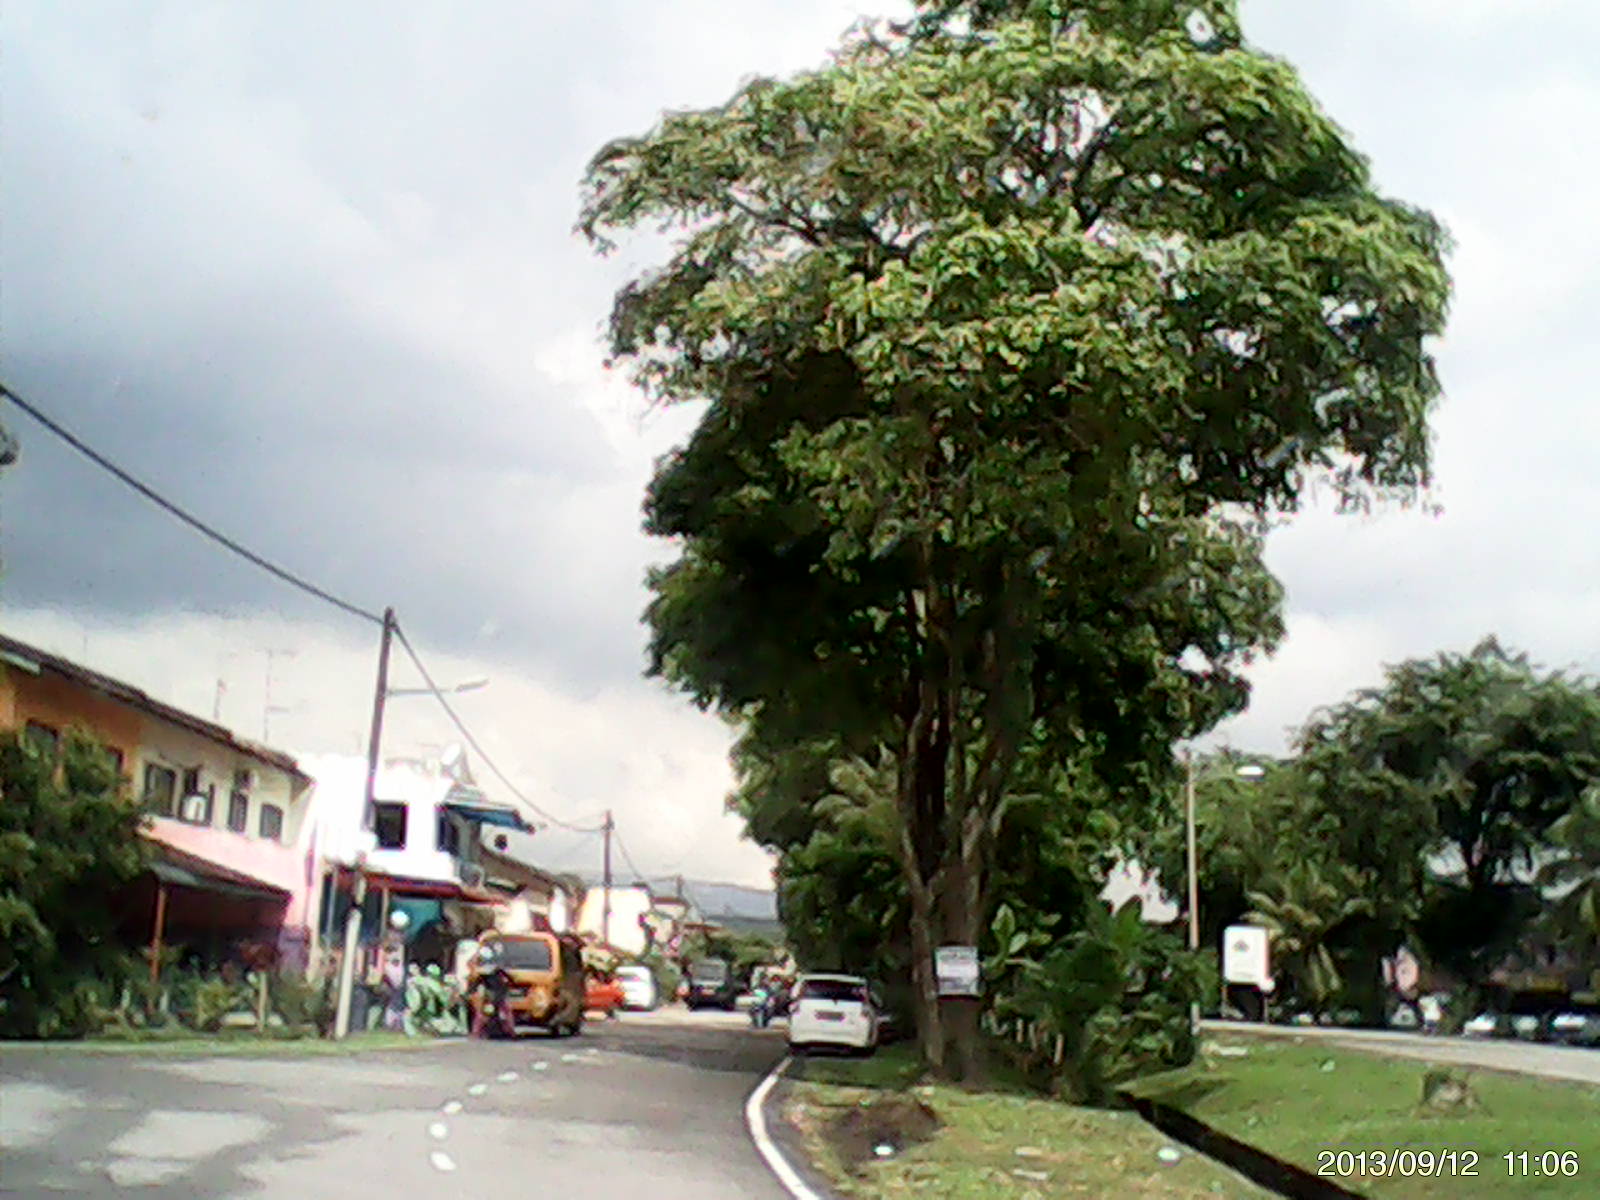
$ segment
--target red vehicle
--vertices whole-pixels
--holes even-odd
[[[604,1012],[608,1017],[613,1016],[624,1005],[624,995],[622,987],[610,973],[590,972],[586,982],[586,1006],[587,1010]]]

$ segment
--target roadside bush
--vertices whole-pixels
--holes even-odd
[[[1041,1045],[1024,1052],[1032,1068],[1049,1074],[1054,1093],[1078,1103],[1106,1104],[1119,1084],[1140,1075],[1185,1065],[1193,1059],[1195,1048],[1188,1007],[1201,994],[1207,966],[1174,936],[1144,923],[1137,900],[1131,900],[1113,915],[1102,903],[1090,904],[1083,927],[1038,961],[1024,961],[1018,985],[1001,1010],[1031,1023],[1042,1033]],[[1057,1039],[1061,1042],[1061,1061],[1054,1061]]]
[[[249,989],[244,985],[219,977],[203,978],[193,986],[190,1024],[196,1031],[213,1034],[221,1029],[225,1019],[230,1013],[249,1010],[254,1002]]]
[[[331,978],[309,979],[297,972],[281,971],[271,976],[268,983],[270,1007],[289,1029],[311,1030],[320,1033],[331,1028],[336,1000]]]
[[[128,794],[106,747],[78,731],[70,731],[57,751],[16,730],[0,734],[0,1038],[77,1038],[95,1031],[117,1004],[111,985],[119,952],[115,934],[120,913],[115,909],[122,889],[145,867],[145,849],[139,833],[143,815]]]

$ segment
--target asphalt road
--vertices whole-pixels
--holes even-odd
[[[0,1196],[144,1196],[163,1199],[337,1200],[380,1195],[391,1200],[540,1196],[647,1195],[654,1200],[778,1200],[784,1195],[751,1146],[741,1112],[747,1095],[784,1052],[781,1031],[753,1031],[744,1015],[666,1011],[592,1022],[578,1039],[519,1038],[514,1042],[442,1042],[419,1048],[326,1057],[199,1057],[18,1046],[0,1049]]]
[[[1265,1036],[1314,1038],[1360,1050],[1445,1064],[1471,1066],[1600,1085],[1600,1049],[1552,1045],[1505,1039],[1485,1039],[1414,1034],[1404,1032],[1327,1027],[1268,1025],[1235,1022],[1207,1021],[1202,1024],[1208,1032],[1234,1032]]]

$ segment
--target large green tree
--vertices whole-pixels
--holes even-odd
[[[1427,215],[1374,193],[1366,166],[1285,65],[1244,42],[1231,3],[1147,3],[925,4],[912,24],[854,35],[826,67],[785,80],[753,80],[717,109],[671,114],[646,135],[609,144],[589,165],[581,226],[599,246],[640,225],[679,231],[668,262],[624,287],[612,312],[612,349],[655,398],[712,402],[688,446],[660,465],[647,505],[650,531],[679,541],[681,557],[652,579],[655,668],[780,746],[836,735],[856,754],[888,746],[894,763],[896,850],[909,899],[919,1030],[929,1063],[959,1077],[975,1068],[977,1013],[971,1005],[938,1003],[930,959],[941,941],[976,945],[990,915],[994,853],[1025,746],[1043,741],[1064,761],[1089,760],[1111,790],[1148,789],[1175,739],[1197,733],[1244,703],[1241,661],[1278,636],[1278,589],[1260,563],[1259,520],[1294,505],[1309,472],[1328,471],[1347,498],[1413,488],[1427,477],[1426,412],[1438,389],[1424,339],[1440,329],[1448,290],[1438,226]]]
[[[1368,975],[1407,932],[1418,932],[1431,955],[1473,986],[1517,940],[1539,908],[1531,884],[1540,847],[1586,789],[1600,779],[1600,693],[1591,681],[1541,669],[1489,637],[1467,654],[1444,653],[1389,668],[1384,683],[1314,716],[1301,737],[1301,763],[1317,795],[1323,831],[1341,859],[1362,875],[1379,914],[1382,935],[1366,948]]]
[[[144,868],[145,852],[139,833],[144,818],[137,801],[127,793],[114,762],[102,745],[79,733],[69,733],[58,749],[12,730],[0,735],[0,1035],[18,1037],[77,1035],[85,1031],[88,1014],[84,987],[114,968],[124,949],[115,939],[117,893]]]

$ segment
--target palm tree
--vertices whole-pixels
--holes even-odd
[[[1313,859],[1301,859],[1278,871],[1265,890],[1252,891],[1249,896],[1253,908],[1245,920],[1267,928],[1274,956],[1293,985],[1294,993],[1319,1016],[1344,983],[1328,945],[1329,936],[1350,918],[1372,912],[1371,902],[1361,893],[1355,872],[1342,864],[1325,864]]]
[[[1550,841],[1559,856],[1540,868],[1537,881],[1542,887],[1558,893],[1550,911],[1550,924],[1558,934],[1576,941],[1579,958],[1592,966],[1600,953],[1600,787],[1587,790],[1569,812],[1551,828]]]

